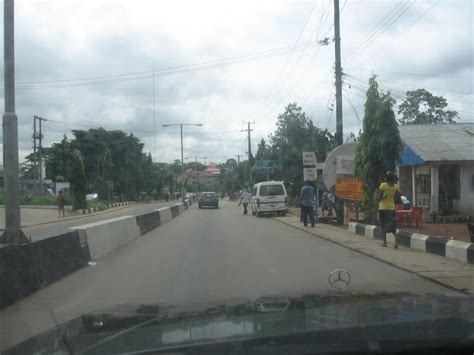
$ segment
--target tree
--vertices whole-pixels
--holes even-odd
[[[294,197],[298,194],[300,189],[303,184],[303,174],[302,151],[315,151],[317,160],[321,162],[325,160],[327,153],[336,147],[335,137],[327,129],[323,130],[315,126],[311,120],[295,102],[286,106],[284,112],[278,116],[276,132],[270,135],[271,149],[271,160],[280,160],[283,167],[274,174],[274,178],[285,181],[290,185],[289,194]]]
[[[258,145],[257,152],[255,156],[255,159],[258,160],[266,160],[270,157],[271,151],[270,147],[267,146],[265,140],[264,141],[263,137]]]
[[[409,124],[432,124],[455,123],[454,119],[459,114],[455,111],[447,110],[447,100],[441,96],[435,96],[425,89],[419,89],[412,91],[407,91],[405,99],[399,107],[398,114],[403,115],[399,120],[400,124],[404,125]]]
[[[375,222],[378,206],[377,207],[376,194],[381,178],[390,170],[394,170],[396,162],[400,159],[402,145],[398,127],[393,110],[393,106],[395,102],[391,97],[390,93],[380,93],[378,89],[378,85],[375,74],[369,80],[369,87],[366,94],[365,110],[363,124],[363,130],[360,136],[360,140],[356,150],[355,167],[355,175],[362,180],[365,196],[365,200],[363,206],[366,221],[371,223]]]

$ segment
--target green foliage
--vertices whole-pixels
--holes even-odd
[[[70,141],[65,135],[61,142],[53,144],[50,148],[45,149],[47,175],[51,177],[62,176],[71,183],[71,192],[74,196],[75,208],[87,208],[85,197],[87,193],[97,192],[100,200],[107,200],[109,196],[107,181],[112,181],[114,193],[122,199],[135,200],[139,193],[145,192],[149,197],[156,191],[158,179],[170,173],[174,175],[181,172],[181,166],[175,164],[172,168],[159,171],[153,162],[151,156],[143,153],[143,144],[132,134],[128,134],[119,130],[110,131],[100,128],[86,131],[80,130],[73,130],[74,137]],[[174,177],[170,176],[169,185],[174,185]]]
[[[317,160],[321,162],[325,160],[327,153],[336,147],[335,137],[327,129],[323,130],[315,126],[313,123],[295,102],[286,106],[284,112],[278,116],[277,123],[277,128],[274,134],[270,135],[271,149],[271,160],[280,160],[282,164],[282,168],[275,172],[272,178],[285,181],[289,184],[288,191],[290,196],[297,196],[303,184],[303,174],[302,151],[315,151]]]
[[[99,200],[94,200],[92,201],[88,201],[87,203],[87,207],[90,208],[95,208],[99,210],[100,211],[106,210],[107,209],[107,205],[106,203]]]
[[[360,141],[356,150],[355,167],[355,175],[361,179],[364,187],[365,199],[363,206],[366,221],[373,223],[376,219],[377,207],[376,195],[380,182],[381,177],[385,175],[387,171],[395,169],[395,163],[399,160],[402,147],[401,140],[393,108],[395,101],[391,98],[390,93],[380,93],[378,89],[378,84],[374,75],[369,80],[369,88],[366,94],[365,110],[363,124],[363,130],[360,136]]]
[[[446,109],[448,105],[446,99],[441,96],[435,96],[425,89],[419,89],[412,91],[407,91],[405,100],[401,104],[397,113],[403,115],[399,121],[401,125],[412,124],[432,124],[455,123],[454,119],[459,114],[455,111],[449,110]]]
[[[56,198],[57,197],[48,195],[37,196],[23,195],[24,194],[20,195],[20,205],[56,205]],[[65,198],[66,205],[69,205],[73,204],[73,200],[71,196],[66,195]],[[0,192],[0,204],[4,205],[5,201],[5,194],[2,190],[2,192]]]
[[[327,129],[323,130],[315,126],[313,122],[295,102],[286,106],[284,112],[279,115],[276,122],[277,127],[274,133],[269,135],[269,144],[263,139],[259,142],[255,158],[251,157],[248,161],[242,163],[235,169],[231,171],[224,170],[220,177],[222,189],[228,192],[237,191],[245,186],[252,186],[254,183],[267,180],[267,172],[255,170],[255,161],[268,160],[276,160],[281,162],[281,167],[269,172],[269,179],[285,181],[288,188],[288,195],[296,201],[303,183],[303,174],[302,155],[303,151],[314,151],[319,162],[325,161],[327,153],[336,147],[335,137]]]

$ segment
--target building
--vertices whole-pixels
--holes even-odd
[[[399,129],[404,147],[401,160],[399,164],[400,190],[413,202],[414,206],[425,207],[426,215],[435,220],[437,215],[459,215],[474,216],[474,123],[463,123],[461,124],[442,124],[410,125],[400,126]]]

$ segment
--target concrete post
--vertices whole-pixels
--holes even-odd
[[[5,205],[5,231],[0,241],[17,245],[28,241],[21,230],[20,202],[19,189],[19,169],[18,146],[18,119],[15,113],[15,77],[14,54],[14,0],[4,0],[4,82],[5,112],[3,116],[3,149],[4,171]]]

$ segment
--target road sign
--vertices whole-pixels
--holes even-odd
[[[315,168],[305,168],[303,169],[304,181],[316,181],[317,177],[317,169]]]
[[[257,160],[256,163],[255,168],[257,169],[261,169],[266,171],[269,168],[281,168],[281,161],[279,160]]]
[[[315,152],[303,152],[302,156],[303,158],[303,165],[310,165],[315,166],[316,164],[316,159]]]
[[[336,184],[336,198],[348,201],[363,201],[364,197],[363,186],[361,181],[355,178],[346,177],[348,178],[338,178]]]

